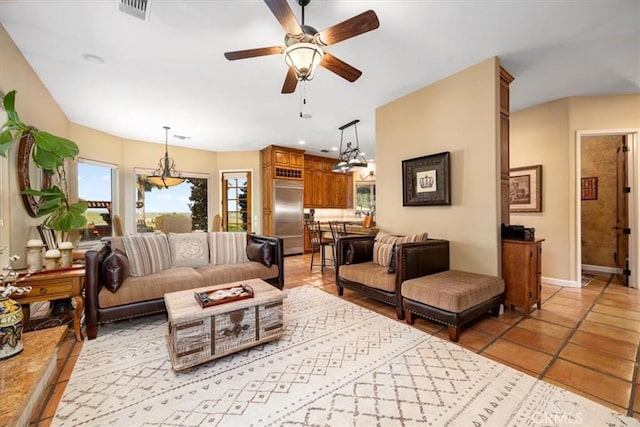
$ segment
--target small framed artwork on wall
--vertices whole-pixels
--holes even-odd
[[[436,154],[402,161],[403,185],[403,206],[414,206],[447,205],[451,205],[450,192],[450,152],[443,152]]]
[[[581,179],[581,200],[598,200],[598,177],[585,177]]]
[[[514,168],[510,169],[509,192],[509,200],[510,212],[518,213],[537,212],[542,212],[542,165],[536,165],[524,167]]]

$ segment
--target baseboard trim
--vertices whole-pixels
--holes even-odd
[[[618,268],[614,267],[599,266],[595,265],[582,264],[581,268],[582,268],[583,272],[585,270],[604,273],[615,274],[622,274],[622,270]]]
[[[566,287],[571,287],[578,288],[582,287],[581,284],[581,280],[579,281],[575,281],[559,279],[546,277],[542,277],[542,282],[548,284]]]

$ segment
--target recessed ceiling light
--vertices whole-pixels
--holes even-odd
[[[338,147],[332,147],[331,150],[334,151],[338,151]]]
[[[91,54],[87,53],[82,54],[82,56],[84,59],[92,63],[97,64],[102,64],[105,62],[103,58],[96,55]]]
[[[301,141],[298,141],[299,145],[304,145],[307,143],[303,140],[299,140]]]

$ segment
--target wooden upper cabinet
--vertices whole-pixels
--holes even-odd
[[[300,168],[300,169],[304,168],[304,156],[302,153],[296,152],[290,152],[289,155],[289,166],[293,168]]]
[[[320,157],[321,156],[304,155],[304,206],[307,208],[340,208],[342,209],[353,206],[353,201],[347,200],[353,196],[353,190],[347,187],[347,175],[332,172],[333,166],[337,163],[337,159]],[[353,186],[353,181],[351,180],[349,185]]]

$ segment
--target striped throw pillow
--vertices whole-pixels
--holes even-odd
[[[373,251],[373,263],[386,267],[389,266],[391,255],[394,247],[394,243],[384,243],[374,242]]]
[[[209,237],[210,264],[214,265],[229,264],[236,264],[249,262],[246,252],[246,232],[210,232]]]
[[[126,236],[122,238],[125,250],[130,266],[130,275],[134,277],[140,277],[166,270],[171,267],[171,261],[168,241],[166,235],[162,234],[147,234],[141,235]]]
[[[429,233],[425,232],[423,233],[419,233],[408,236],[405,236],[400,238],[395,242],[398,243],[408,243],[419,242],[423,242],[428,240],[428,234]]]

